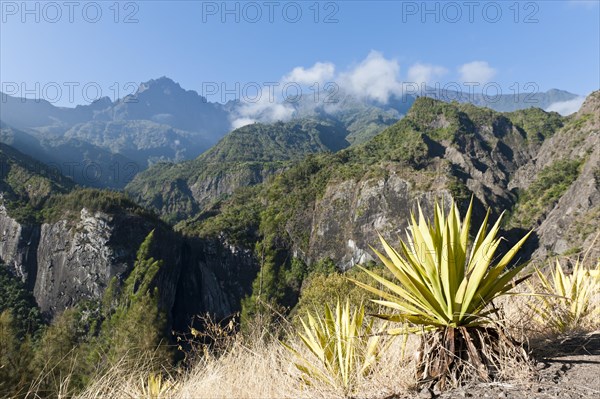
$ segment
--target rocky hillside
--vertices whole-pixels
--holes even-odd
[[[482,218],[486,208],[491,208],[494,219],[503,211],[508,211],[504,234],[509,243],[533,227],[535,232],[522,256],[541,260],[555,253],[576,252],[590,245],[598,231],[597,207],[598,93],[593,93],[578,114],[567,118],[535,108],[507,113],[501,113],[467,104],[448,103],[420,97],[403,119],[366,143],[331,154],[312,154],[261,185],[236,191],[232,197],[214,205],[195,217],[179,224],[178,228],[187,234],[202,237],[223,237],[255,252],[256,259],[260,259],[261,275],[254,288],[281,304],[292,307],[305,275],[329,262],[342,270],[373,260],[369,246],[377,243],[377,231],[392,241],[404,231],[411,210],[420,202],[428,213],[435,199],[458,200],[464,207],[473,193],[476,204],[476,219]]]
[[[113,276],[122,283],[132,271],[137,249],[151,231],[155,232],[156,243],[152,248],[152,256],[166,262],[154,281],[160,293],[160,307],[166,310],[174,326],[186,328],[192,315],[209,312],[225,317],[240,308],[239,299],[247,293],[255,272],[252,254],[237,249],[217,239],[203,240],[183,237],[145,210],[118,193],[76,188],[72,182],[6,145],[1,145],[0,153],[2,204],[0,208],[0,266],[22,280],[31,292],[45,317],[50,318],[66,309],[84,301],[100,301]]]
[[[139,203],[162,214],[167,221],[179,221],[189,218],[216,201],[230,195],[236,190],[241,187],[259,184],[275,173],[282,171],[289,165],[302,159],[308,154],[326,152],[336,152],[350,145],[346,138],[349,134],[345,126],[338,122],[327,120],[302,119],[284,123],[280,122],[268,125],[258,123],[245,126],[235,130],[226,136],[215,146],[195,160],[176,164],[159,164],[139,175],[126,187],[126,191]]]
[[[417,200],[427,203],[442,195],[451,196],[464,200],[474,193],[482,211],[484,207],[490,207],[498,214],[499,209],[510,209],[517,200],[517,195],[508,188],[517,172],[534,158],[544,140],[552,135],[563,126],[563,118],[556,114],[534,109],[505,114],[467,104],[450,104],[427,98],[419,98],[405,118],[365,144],[332,154],[315,155],[304,160],[253,192],[250,196],[266,206],[259,219],[252,222],[268,236],[267,230],[277,231],[292,245],[293,251],[309,264],[329,257],[344,268],[372,258],[367,247],[376,241],[376,230],[391,236],[403,231],[406,219]],[[225,223],[228,207],[253,207],[245,195],[237,204],[235,198],[220,206],[216,216],[206,217],[201,215],[197,221],[186,222],[186,229],[207,232]]]
[[[159,187],[156,208],[169,211],[164,202],[191,217],[179,223],[175,230],[121,194],[74,188],[73,183],[48,169],[31,170],[29,158],[7,146],[2,146],[2,190],[6,200],[0,216],[0,260],[31,289],[47,317],[83,300],[99,300],[114,275],[122,282],[131,271],[137,247],[153,229],[158,241],[153,255],[167,264],[157,278],[162,306],[168,309],[174,325],[185,328],[191,315],[209,311],[223,316],[240,309],[242,298],[252,292],[252,281],[260,274],[260,292],[281,304],[293,306],[305,276],[327,261],[342,269],[373,260],[369,245],[375,244],[378,230],[391,240],[403,233],[409,213],[419,201],[427,212],[436,198],[456,199],[464,206],[474,193],[478,219],[489,206],[496,217],[501,210],[510,210],[505,233],[509,240],[532,227],[537,231],[530,248],[534,257],[577,251],[590,244],[598,230],[599,184],[598,147],[600,97],[598,92],[590,96],[578,114],[567,118],[537,109],[501,113],[467,104],[449,103],[419,97],[405,117],[366,143],[346,148],[347,131],[337,125],[308,120],[275,126],[251,125],[239,130],[195,161],[177,165],[161,164],[164,170],[146,183],[146,190]],[[30,207],[10,207],[20,201]],[[161,196],[166,186],[170,196]]]
[[[567,119],[564,126],[555,135],[544,142],[534,158],[519,170],[515,178],[511,183],[510,188],[520,190],[520,195],[513,216],[512,223],[535,229],[539,237],[539,247],[535,254],[542,258],[553,254],[579,253],[590,248],[594,243],[594,249],[590,256],[595,257],[600,256],[600,209],[600,92],[596,91],[588,97],[578,112]]]
[[[21,153],[10,146],[0,143],[0,206],[4,211],[8,209],[15,218],[27,219],[29,213],[42,206],[54,193],[65,193],[74,187],[73,181],[65,177],[57,171]]]

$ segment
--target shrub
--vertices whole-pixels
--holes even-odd
[[[399,251],[395,250],[380,236],[386,255],[374,250],[383,263],[396,277],[391,281],[376,273],[365,270],[377,284],[366,284],[355,280],[355,283],[381,298],[373,301],[395,311],[395,313],[376,315],[381,318],[394,322],[408,323],[426,330],[422,340],[417,375],[420,381],[436,381],[442,388],[449,382],[454,385],[473,374],[486,381],[490,380],[501,370],[502,358],[514,345],[498,326],[491,327],[491,317],[497,310],[489,308],[492,300],[506,293],[525,279],[513,281],[524,265],[507,269],[516,253],[524,243],[529,234],[522,239],[496,263],[491,263],[502,238],[496,238],[500,227],[501,217],[487,233],[489,211],[480,227],[473,244],[469,246],[469,234],[473,204],[472,200],[462,224],[457,206],[453,203],[448,214],[436,203],[433,223],[426,220],[419,205],[419,221],[412,215],[407,242],[401,241]],[[527,357],[522,352],[523,360]]]
[[[166,330],[166,314],[160,307],[158,301],[158,289],[156,285],[157,274],[164,265],[163,260],[156,260],[149,255],[154,242],[154,231],[151,231],[139,248],[133,270],[125,281],[121,290],[116,289],[113,282],[104,297],[104,308],[108,310],[100,338],[108,357],[109,363],[122,362],[129,360],[133,361],[143,353],[153,353],[155,361],[157,365],[168,363],[171,357],[169,350],[165,344]],[[113,298],[106,297],[111,294]]]
[[[554,333],[564,333],[582,328],[587,322],[594,322],[600,314],[600,307],[594,306],[594,297],[600,293],[600,262],[595,270],[585,269],[580,261],[576,262],[570,275],[566,273],[558,259],[553,273],[548,278],[541,270],[535,269],[542,291],[538,301],[532,307],[539,323],[549,328]]]
[[[358,375],[368,373],[376,362],[380,353],[381,335],[374,332],[373,320],[364,324],[365,311],[362,304],[352,312],[349,299],[343,308],[338,301],[334,312],[329,305],[325,305],[325,313],[323,317],[319,315],[314,316],[308,311],[306,321],[302,319],[303,333],[298,332],[299,337],[312,356],[306,356],[289,346],[285,346],[297,357],[296,367],[303,373],[305,381],[310,384],[311,380],[318,380],[336,388],[341,388],[346,396],[353,391],[354,380]]]
[[[28,340],[24,342],[19,338],[19,333],[15,327],[16,323],[10,311],[7,310],[0,312],[0,397],[17,397],[27,388],[29,375],[28,371],[29,361],[32,354],[30,345]]]
[[[571,185],[579,176],[582,159],[575,159],[573,160],[559,160],[554,162],[540,171],[535,181],[521,194],[517,204],[511,217],[511,224],[517,227],[533,227],[558,201]]]

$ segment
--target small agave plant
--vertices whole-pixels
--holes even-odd
[[[436,202],[433,222],[427,221],[419,205],[419,220],[412,215],[406,241],[401,241],[399,249],[395,249],[380,236],[385,255],[373,249],[379,258],[395,277],[392,281],[366,269],[362,269],[374,280],[372,285],[353,280],[357,284],[379,297],[374,302],[390,309],[392,313],[376,315],[391,322],[406,323],[423,332],[420,350],[418,354],[417,377],[421,383],[432,382],[441,387],[448,385],[458,385],[462,380],[474,377],[487,381],[493,379],[500,369],[502,359],[508,348],[513,358],[527,359],[526,354],[513,343],[491,317],[497,310],[491,305],[492,301],[502,295],[510,293],[511,289],[529,276],[514,280],[525,265],[508,268],[513,259],[528,237],[529,233],[498,260],[495,255],[502,239],[497,236],[500,228],[501,216],[488,232],[489,210],[472,243],[469,237],[473,205],[472,201],[462,222],[457,207],[453,202],[449,214]],[[393,334],[400,329],[388,331]]]
[[[165,381],[161,374],[150,373],[147,378],[147,381],[142,381],[142,397],[146,399],[160,399],[170,397],[176,387],[176,384],[170,380]]]
[[[382,332],[387,327],[383,324],[382,329],[375,331],[373,318],[369,322],[365,321],[365,310],[362,304],[351,312],[350,300],[347,300],[345,306],[340,305],[339,300],[334,311],[326,303],[324,316],[314,315],[308,312],[306,321],[301,319],[303,331],[298,333],[301,341],[311,355],[307,356],[287,345],[284,346],[293,353],[296,359],[295,365],[302,372],[304,381],[309,384],[319,381],[336,389],[341,389],[346,396],[352,393],[357,377],[368,374],[376,363],[383,348],[382,343]]]
[[[539,323],[550,328],[555,333],[563,333],[575,330],[588,320],[596,320],[600,315],[600,306],[593,301],[600,295],[600,262],[595,270],[586,268],[577,260],[570,275],[566,273],[557,259],[554,271],[551,274],[551,280],[540,270],[536,268],[536,273],[542,288],[542,294],[539,298],[539,302],[531,306]]]

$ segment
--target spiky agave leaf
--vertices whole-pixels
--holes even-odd
[[[578,327],[585,318],[591,319],[600,316],[600,306],[593,307],[593,297],[600,294],[600,262],[595,270],[586,268],[577,260],[570,275],[566,274],[559,260],[557,260],[550,280],[541,270],[536,268],[536,273],[543,292],[538,301],[532,305],[532,309],[536,313],[538,322],[548,326],[556,332],[563,333]]]
[[[172,392],[177,386],[171,379],[165,380],[161,374],[150,373],[147,377],[147,381],[142,381],[142,389],[143,397],[150,399],[159,399],[169,397]]]
[[[412,213],[406,242],[401,240],[399,251],[391,247],[380,234],[380,238],[385,255],[373,249],[385,266],[392,272],[396,281],[391,281],[373,272],[362,268],[378,285],[370,285],[352,279],[357,284],[381,298],[373,301],[396,311],[394,315],[378,315],[388,320],[403,321],[432,328],[453,327],[472,327],[487,324],[490,312],[487,308],[493,299],[507,293],[524,279],[513,281],[525,265],[507,269],[510,263],[531,233],[527,234],[496,263],[494,257],[502,238],[497,238],[501,223],[502,215],[488,232],[489,210],[479,229],[474,241],[469,250],[469,235],[473,204],[472,199],[466,215],[462,223],[457,206],[453,203],[449,212],[445,213],[442,206],[436,202],[433,223],[425,219],[420,204],[418,208],[418,221]]]
[[[307,382],[318,380],[336,388],[342,388],[346,394],[351,391],[356,375],[368,373],[377,361],[382,350],[381,333],[385,327],[377,332],[374,330],[373,321],[364,322],[365,310],[362,304],[352,312],[349,300],[343,306],[338,302],[334,310],[325,304],[324,316],[316,315],[308,312],[306,320],[301,319],[303,332],[298,332],[299,339],[318,361],[315,365],[314,358],[304,355],[289,345],[283,345],[294,354],[297,359],[296,366],[303,374]]]

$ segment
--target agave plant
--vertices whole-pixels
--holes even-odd
[[[600,262],[595,270],[587,269],[577,260],[570,275],[566,274],[560,263],[557,259],[554,271],[551,275],[552,281],[547,278],[541,270],[536,269],[536,273],[540,282],[543,292],[538,303],[532,306],[539,322],[557,333],[564,333],[578,328],[586,320],[593,320],[600,315],[600,306],[594,306],[594,297],[600,294]]]
[[[148,376],[147,381],[142,381],[142,389],[143,397],[147,399],[159,399],[163,398],[170,397],[176,387],[176,384],[170,380],[165,381],[161,374],[150,373]]]
[[[488,232],[489,210],[471,245],[469,237],[473,205],[472,200],[462,223],[456,204],[452,204],[449,213],[445,213],[443,207],[436,203],[433,223],[426,219],[419,205],[419,220],[412,213],[406,241],[401,241],[399,250],[395,249],[379,236],[386,255],[372,249],[395,277],[393,282],[367,269],[363,269],[377,284],[370,285],[357,281],[353,282],[380,297],[375,302],[395,311],[389,314],[377,314],[378,317],[394,322],[408,323],[427,331],[422,340],[417,376],[422,381],[428,380],[439,382],[442,386],[449,382],[456,385],[465,373],[477,375],[484,380],[490,380],[499,369],[500,354],[509,338],[493,323],[491,317],[497,310],[490,305],[494,299],[507,293],[529,276],[513,281],[525,265],[508,268],[517,252],[531,233],[522,238],[517,244],[498,260],[495,255],[501,240],[498,236],[502,215]],[[393,334],[399,330],[388,330]]]
[[[306,356],[288,345],[284,345],[296,356],[295,366],[302,372],[305,382],[310,383],[320,381],[334,388],[343,390],[346,395],[352,392],[357,376],[368,374],[377,361],[382,349],[382,332],[385,327],[385,323],[381,330],[375,331],[372,320],[365,322],[365,312],[363,303],[351,313],[350,301],[348,299],[344,307],[338,302],[334,312],[326,303],[324,316],[307,314],[307,320],[300,319],[304,331],[298,333],[302,343],[313,356]]]

